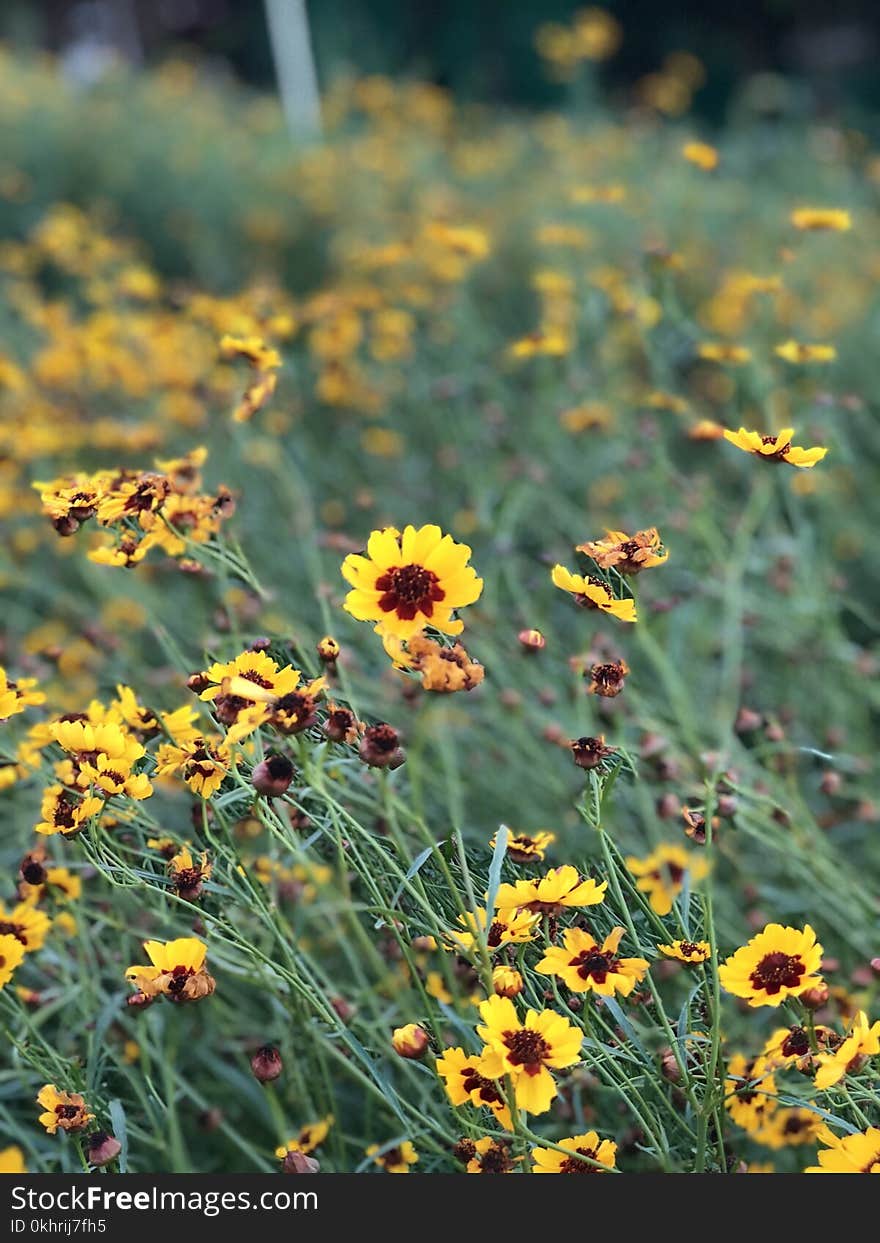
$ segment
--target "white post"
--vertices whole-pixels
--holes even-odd
[[[321,132],[320,100],[305,0],[265,0],[267,20],[280,95],[284,112],[291,135],[297,139],[318,138]]]

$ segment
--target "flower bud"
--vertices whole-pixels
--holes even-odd
[[[493,969],[492,977],[493,989],[496,995],[503,997],[512,998],[520,994],[523,990],[524,984],[522,976],[518,970],[500,964]]]
[[[254,787],[259,793],[268,797],[274,797],[282,795],[289,787],[293,779],[294,769],[289,759],[279,754],[273,754],[268,756],[253,769],[251,780]]]
[[[121,1151],[121,1144],[114,1136],[100,1130],[89,1136],[86,1145],[86,1158],[89,1164],[94,1167],[102,1167],[115,1160]]]
[[[322,638],[318,643],[316,647],[317,653],[319,658],[323,663],[333,665],[339,657],[341,649],[337,640],[331,636],[327,635]]]
[[[519,632],[517,637],[520,644],[527,652],[536,652],[546,647],[546,640],[542,633],[536,629],[524,629]]]
[[[813,1011],[821,1009],[828,1001],[830,993],[828,985],[823,982],[807,990],[799,995],[799,999],[805,1007]]]
[[[317,1174],[320,1168],[318,1161],[298,1151],[289,1151],[282,1161],[281,1172],[287,1174]]]
[[[424,1028],[419,1025],[411,1023],[399,1028],[395,1029],[392,1035],[392,1045],[396,1053],[404,1059],[416,1060],[422,1057],[429,1048],[429,1037]]]
[[[278,1049],[271,1045],[264,1045],[255,1052],[250,1061],[251,1070],[258,1082],[263,1083],[273,1081],[281,1075],[283,1068],[283,1063]]]
[[[366,729],[359,748],[360,758],[368,765],[372,767],[395,769],[401,766],[405,761],[405,755],[401,747],[398,732],[387,723],[379,723]]]

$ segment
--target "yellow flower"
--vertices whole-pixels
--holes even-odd
[[[151,1000],[163,994],[173,1001],[187,1001],[198,1000],[214,992],[215,982],[205,969],[207,948],[205,943],[195,938],[181,938],[167,942],[147,941],[143,945],[151,965],[133,965],[126,970],[126,979],[135,984],[141,995]]]
[[[860,1010],[854,1017],[847,1036],[833,1052],[820,1053],[817,1057],[819,1067],[815,1079],[815,1087],[819,1090],[825,1090],[837,1084],[848,1073],[852,1073],[861,1068],[867,1058],[880,1053],[880,1020],[870,1025],[866,1014]]]
[[[0,991],[11,980],[15,970],[21,963],[25,956],[25,948],[17,936],[10,933],[1,933],[0,938]]]
[[[758,1143],[775,1150],[815,1143],[825,1129],[821,1116],[809,1108],[787,1107],[778,1107],[773,1112],[765,1124],[752,1135]]]
[[[435,1068],[443,1082],[450,1103],[456,1107],[468,1103],[477,1108],[484,1107],[490,1109],[503,1129],[510,1129],[512,1124],[508,1106],[503,1094],[502,1085],[484,1073],[482,1055],[467,1055],[461,1047],[446,1048],[436,1061]]]
[[[604,581],[596,577],[573,574],[558,563],[551,572],[552,581],[555,586],[571,594],[579,606],[591,609],[596,609],[616,617],[623,622],[633,622],[637,620],[635,602],[631,599],[616,599]]]
[[[45,1111],[38,1118],[49,1134],[55,1134],[59,1128],[66,1131],[75,1132],[83,1130],[94,1119],[94,1115],[90,1113],[83,1097],[78,1094],[61,1092],[53,1085],[45,1085],[40,1091],[37,1097],[37,1102]]]
[[[616,1166],[616,1143],[606,1139],[601,1140],[595,1131],[559,1140],[559,1147],[575,1155],[569,1156],[557,1149],[545,1148],[532,1149],[533,1174],[563,1174],[602,1173],[597,1165],[610,1169]]]
[[[803,231],[848,231],[852,226],[850,211],[839,209],[809,208],[801,208],[793,210],[790,217],[791,222],[796,229]]]
[[[523,977],[519,971],[512,967],[504,965],[500,965],[493,968],[492,977],[493,990],[497,995],[511,998],[518,995],[523,991],[524,985]]]
[[[466,1165],[466,1174],[508,1174],[514,1172],[514,1165],[523,1159],[512,1157],[509,1142],[502,1140],[496,1140],[490,1137],[484,1137],[475,1141],[466,1141],[470,1155]]]
[[[80,798],[60,785],[53,785],[44,790],[41,806],[41,819],[34,827],[36,832],[45,835],[53,835],[59,833],[70,836],[80,831],[91,818],[99,814],[105,805],[101,799],[92,796]]]
[[[181,745],[161,744],[156,755],[156,773],[162,777],[178,773],[193,792],[204,799],[210,798],[220,787],[227,773],[230,761],[230,754],[227,745],[211,742],[197,735]]]
[[[831,1146],[819,1151],[817,1156],[818,1166],[805,1168],[804,1173],[821,1174],[846,1174],[867,1173],[880,1174],[880,1128],[870,1127],[865,1131],[836,1138],[826,1129],[821,1138]]]
[[[550,870],[540,879],[523,879],[499,886],[496,899],[496,907],[500,916],[518,911],[527,911],[533,914],[560,913],[567,907],[580,907],[597,905],[604,901],[607,882],[598,883],[592,878],[582,878],[577,869],[570,865],[564,865]]]
[[[0,1150],[0,1174],[23,1174],[28,1172],[26,1166],[22,1150],[16,1144]]]
[[[476,912],[459,915],[458,922],[465,931],[456,930],[448,934],[446,947],[459,952],[471,951],[476,942],[477,933],[485,931],[487,947],[492,951],[506,944],[522,944],[535,939],[539,915],[515,907],[504,910],[498,910],[487,927],[487,911],[479,907]]]
[[[365,1151],[367,1156],[373,1157],[374,1163],[390,1174],[408,1174],[412,1165],[418,1163],[419,1157],[411,1141],[404,1141],[398,1145],[390,1148],[382,1148],[376,1144],[370,1145]]]
[[[709,144],[698,141],[693,141],[685,144],[682,149],[682,155],[684,159],[705,171],[712,171],[718,166],[719,158],[717,150]]]
[[[749,1060],[739,1053],[730,1058],[728,1065],[728,1077],[725,1082],[725,1107],[735,1122],[753,1136],[765,1125],[777,1108],[776,1094],[777,1088],[772,1073],[772,1067],[764,1057]]]
[[[621,925],[611,931],[600,946],[593,936],[579,928],[568,928],[563,934],[563,947],[550,947],[536,966],[536,970],[560,978],[570,990],[577,992],[592,991],[601,996],[613,996],[616,992],[626,997],[644,977],[650,964],[643,958],[617,958],[617,950],[624,931]]]
[[[263,651],[245,651],[227,663],[213,663],[200,677],[209,683],[200,693],[199,698],[204,701],[213,701],[222,695],[229,695],[259,702],[270,702],[295,690],[300,683],[300,673],[289,665],[282,668]]]
[[[35,907],[31,901],[23,901],[10,909],[0,902],[0,936],[12,936],[21,944],[27,953],[38,949],[42,946],[51,925],[51,920],[43,911]]]
[[[508,349],[509,356],[516,359],[543,356],[558,357],[567,354],[571,349],[572,343],[569,335],[555,328],[549,326],[545,329],[538,329],[511,343]]]
[[[16,681],[10,681],[4,668],[0,665],[0,723],[5,720],[24,711],[29,706],[45,703],[46,697],[44,693],[36,689],[37,681],[33,678],[20,679]]]
[[[483,582],[468,564],[471,554],[469,546],[457,543],[437,526],[429,524],[418,528],[408,525],[401,534],[392,528],[374,531],[369,538],[365,556],[351,554],[343,561],[342,574],[354,589],[346,596],[344,607],[355,619],[376,621],[376,632],[407,640],[429,625],[447,634],[459,634],[463,628],[461,621],[452,619],[453,611],[476,601],[482,592]]]
[[[777,356],[792,364],[824,363],[834,361],[837,356],[836,347],[829,345],[801,343],[791,339],[775,347],[774,352]]]
[[[608,531],[604,540],[589,541],[577,546],[577,550],[592,558],[601,569],[615,568],[619,573],[633,575],[643,570],[661,565],[668,559],[669,551],[663,548],[657,528],[636,532],[632,537],[621,531]]]
[[[685,940],[676,940],[669,944],[660,944],[656,947],[667,957],[686,963],[695,964],[706,962],[711,957],[711,949],[709,943],[705,941],[692,942]]]
[[[689,873],[692,883],[704,878],[708,872],[708,864],[699,854],[690,854],[682,847],[673,843],[661,843],[645,858],[628,857],[625,861],[628,869],[637,878],[637,888],[648,896],[649,903],[657,915],[664,916],[670,912],[674,899],[682,892],[685,875]]]
[[[798,996],[805,991],[822,983],[822,978],[817,974],[824,952],[809,924],[803,930],[769,923],[765,928],[731,956],[719,969],[719,979],[723,988],[734,995],[748,1000],[750,1006],[778,1006],[790,996]]]
[[[545,857],[546,850],[556,839],[556,835],[547,831],[539,831],[532,835],[522,833],[518,834],[509,833],[506,849],[508,857],[513,861],[521,864],[542,862]],[[493,836],[489,843],[490,848],[494,849],[497,837]]]
[[[697,351],[699,357],[706,360],[739,365],[746,363],[751,359],[751,350],[745,346],[724,342],[704,342],[699,345]]]
[[[827,448],[817,447],[806,449],[792,445],[791,438],[795,430],[787,427],[774,436],[761,434],[742,427],[736,432],[725,429],[724,438],[742,450],[756,455],[768,460],[784,462],[795,467],[807,469],[812,467],[826,456]]]
[[[283,1159],[290,1152],[298,1152],[308,1154],[315,1150],[326,1138],[333,1122],[333,1117],[329,1115],[323,1119],[303,1126],[296,1136],[287,1141],[286,1146],[279,1146],[275,1151],[276,1158]]]
[[[520,1022],[512,1000],[494,995],[480,1004],[479,1010],[484,1023],[476,1031],[487,1047],[481,1066],[486,1077],[498,1079],[507,1074],[512,1078],[517,1106],[525,1112],[536,1114],[546,1112],[557,1093],[557,1087],[549,1068],[566,1068],[580,1060],[582,1033],[565,1018],[550,1010],[540,1011],[528,1010],[525,1021]]]

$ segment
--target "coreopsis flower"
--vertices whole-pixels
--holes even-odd
[[[0,1150],[0,1174],[23,1174],[28,1172],[21,1148],[16,1145],[12,1145]]]
[[[458,922],[464,930],[454,930],[447,935],[447,947],[458,952],[466,952],[473,949],[479,932],[485,932],[487,946],[491,951],[508,944],[522,944],[532,941],[537,933],[538,916],[528,911],[515,908],[498,910],[487,926],[487,912],[484,908],[458,916]]]
[[[697,350],[698,355],[701,359],[734,365],[741,365],[747,363],[752,357],[751,350],[747,347],[729,342],[705,342],[698,345]]]
[[[622,621],[631,623],[637,620],[635,602],[631,599],[617,599],[603,580],[590,575],[585,576],[574,574],[558,563],[553,569],[551,575],[553,584],[558,588],[571,594],[580,607],[600,611],[616,617]]]
[[[26,951],[25,947],[16,935],[8,933],[0,933],[0,991],[11,981],[15,971],[24,959]]]
[[[631,672],[628,665],[622,660],[612,662],[595,664],[584,675],[585,680],[589,677],[587,692],[605,698],[617,697],[624,690],[626,676]]]
[[[357,743],[364,729],[363,725],[350,708],[328,702],[326,716],[321,728],[330,741],[351,745]]]
[[[593,878],[583,878],[573,865],[564,865],[548,871],[543,877],[536,879],[521,879],[513,883],[505,883],[499,886],[496,899],[496,907],[499,915],[525,911],[534,914],[546,914],[559,915],[567,908],[592,906],[603,903],[608,882],[597,883]]]
[[[502,1129],[511,1128],[510,1112],[502,1090],[503,1086],[497,1079],[488,1077],[482,1070],[482,1055],[467,1055],[461,1047],[446,1048],[435,1062],[435,1070],[442,1080],[450,1103],[456,1107],[468,1103],[477,1108],[486,1107],[493,1113]]]
[[[99,523],[105,526],[114,524],[123,519],[135,520],[144,531],[151,531],[156,524],[156,514],[162,507],[171,489],[170,483],[164,475],[148,473],[128,475],[123,473],[116,484],[105,492],[98,501],[97,516]]]
[[[597,1165],[608,1169],[616,1167],[617,1144],[607,1139],[601,1140],[596,1132],[592,1131],[581,1135],[560,1139],[559,1147],[567,1151],[561,1152],[556,1148],[534,1148],[531,1153],[534,1174],[588,1174],[603,1173]],[[567,1152],[574,1155],[567,1156]]]
[[[216,662],[198,676],[203,688],[198,695],[201,700],[211,702],[230,695],[261,702],[268,702],[276,700],[296,689],[300,683],[300,673],[289,665],[282,668],[263,651],[247,650],[226,663]],[[240,681],[249,684],[241,686]]]
[[[794,1066],[805,1073],[813,1066],[814,1053],[809,1034],[805,1028],[797,1024],[787,1028],[776,1028],[767,1039],[764,1045],[763,1054],[772,1065],[781,1067]],[[828,1051],[838,1047],[842,1038],[830,1028],[822,1025],[814,1025],[813,1033],[818,1050]]]
[[[778,1006],[790,996],[796,996],[824,982],[818,972],[824,952],[809,924],[803,930],[771,923],[731,956],[719,969],[719,979],[724,990],[748,1001],[751,1007]]]
[[[848,231],[852,226],[852,219],[849,211],[841,209],[813,208],[800,208],[792,211],[790,218],[792,225],[797,229],[803,231]]]
[[[51,925],[51,920],[47,914],[35,906],[32,901],[21,901],[10,909],[0,902],[0,936],[12,936],[21,944],[26,952],[32,952],[42,947]]]
[[[91,818],[100,814],[104,807],[102,799],[92,796],[81,797],[58,784],[48,787],[43,793],[41,805],[41,819],[34,827],[36,832],[45,835],[61,834],[71,836],[82,830]]]
[[[429,1047],[429,1039],[428,1034],[423,1027],[414,1023],[410,1023],[393,1031],[391,1041],[394,1050],[401,1058],[415,1060],[424,1056]]]
[[[471,690],[482,683],[485,673],[483,666],[472,659],[460,642],[448,647],[440,644],[422,634],[415,634],[407,641],[405,653],[397,657],[409,668],[420,674],[422,687],[426,691],[450,693]]]
[[[557,1087],[550,1070],[568,1067],[579,1061],[582,1033],[565,1018],[551,1010],[540,1011],[528,1010],[525,1021],[521,1023],[512,1000],[494,995],[480,1004],[479,1011],[484,1023],[476,1031],[487,1047],[480,1067],[487,1077],[498,1079],[507,1074],[512,1079],[517,1106],[525,1112],[535,1114],[546,1112],[557,1093]]]
[[[323,1119],[313,1122],[302,1127],[296,1136],[287,1141],[286,1146],[276,1148],[276,1156],[282,1160],[289,1152],[298,1152],[306,1155],[316,1150],[326,1138],[333,1123],[333,1116],[328,1116]]]
[[[139,703],[136,695],[132,688],[122,685],[117,685],[117,698],[113,703],[112,708],[118,711],[124,724],[142,741],[154,737],[160,730],[159,720],[151,710]]]
[[[556,327],[549,325],[545,328],[539,328],[512,342],[508,347],[508,353],[511,358],[518,359],[543,356],[560,357],[569,353],[572,347],[572,341],[570,335]]]
[[[682,892],[685,874],[689,874],[691,882],[697,882],[707,875],[709,868],[705,860],[698,854],[691,854],[682,847],[673,843],[661,843],[645,858],[627,857],[625,861],[627,868],[637,879],[637,888],[647,895],[649,903],[656,914],[663,916],[668,914],[676,897]]]
[[[577,992],[592,991],[601,996],[628,995],[645,976],[650,964],[643,958],[618,958],[617,951],[625,929],[620,925],[611,931],[600,945],[593,936],[578,927],[564,930],[562,947],[552,946],[547,949],[544,956],[536,965],[536,970],[560,978],[570,990]]]
[[[866,1013],[860,1010],[853,1020],[846,1037],[833,1052],[824,1052],[817,1055],[818,1069],[814,1080],[817,1090],[826,1090],[838,1083],[848,1074],[857,1072],[865,1063],[867,1059],[880,1053],[880,1019],[870,1025]]]
[[[533,835],[509,833],[506,846],[507,855],[514,862],[521,864],[538,863],[544,860],[547,847],[551,845],[556,839],[556,835],[547,831],[539,831]],[[493,836],[489,843],[490,848],[495,849],[497,837]]]
[[[409,1141],[405,1141],[391,1148],[382,1148],[376,1144],[370,1145],[365,1151],[366,1155],[372,1157],[374,1163],[390,1174],[408,1174],[412,1165],[418,1163],[419,1157],[413,1144]]]
[[[326,684],[326,679],[322,677],[303,684],[297,689],[282,696],[271,703],[268,720],[272,728],[285,735],[294,735],[302,732],[316,723],[318,716],[318,702]]]
[[[775,1109],[767,1120],[753,1135],[755,1142],[775,1150],[812,1144],[826,1131],[822,1116],[809,1108],[789,1107],[780,1107]]]
[[[669,556],[668,550],[663,547],[658,530],[653,527],[628,536],[624,531],[608,531],[604,539],[583,542],[576,550],[585,553],[602,569],[616,569],[620,574],[635,575],[644,570],[664,564]]]
[[[447,634],[458,635],[464,624],[452,616],[454,611],[476,601],[482,592],[483,582],[469,565],[471,549],[443,534],[439,526],[428,524],[418,528],[408,525],[401,533],[392,528],[374,531],[370,536],[365,555],[350,554],[343,562],[342,573],[353,589],[346,596],[344,607],[355,619],[375,621],[377,633],[391,635],[406,641],[428,626]]]
[[[500,965],[493,968],[492,977],[493,990],[495,994],[504,997],[512,998],[518,995],[523,991],[524,985],[523,977],[519,971],[512,967],[504,965]]]
[[[43,704],[47,696],[37,688],[37,680],[33,678],[26,678],[15,681],[10,680],[4,667],[0,665],[0,722],[25,711],[27,707]]]
[[[819,1150],[817,1155],[818,1165],[806,1168],[803,1173],[814,1174],[880,1174],[880,1128],[870,1127],[864,1131],[836,1138],[826,1127],[821,1136],[822,1141],[830,1146]]]
[[[728,1062],[728,1076],[725,1082],[725,1107],[735,1123],[753,1135],[765,1125],[777,1108],[776,1094],[777,1088],[770,1064],[762,1057],[748,1059],[740,1054],[734,1054]]]
[[[522,1158],[513,1158],[509,1143],[503,1140],[496,1140],[490,1137],[484,1137],[469,1144],[469,1157],[466,1163],[466,1173],[471,1174],[513,1174],[515,1165]]]
[[[60,1092],[55,1085],[46,1084],[38,1093],[37,1102],[43,1110],[38,1119],[49,1134],[55,1134],[59,1129],[71,1132],[81,1131],[94,1119],[94,1115],[90,1113],[83,1097],[75,1093]]]
[[[124,794],[140,802],[151,796],[153,791],[151,783],[145,773],[133,773],[132,768],[133,761],[127,757],[120,759],[114,759],[100,751],[93,761],[83,761],[80,766],[80,773],[105,797]],[[132,741],[142,755],[145,754],[142,747]]]
[[[405,754],[401,746],[399,732],[386,722],[380,722],[364,729],[358,751],[361,760],[371,767],[395,769],[401,766],[405,761]]]
[[[666,957],[687,964],[698,964],[706,962],[711,956],[711,948],[709,943],[705,941],[676,940],[668,944],[658,944],[657,949]]]
[[[194,902],[201,894],[203,884],[212,876],[212,867],[206,852],[202,852],[201,857],[197,862],[188,846],[183,846],[168,862],[167,866],[170,882],[181,898]]]
[[[112,477],[110,471],[95,476],[81,473],[43,482],[34,482],[32,486],[39,493],[43,511],[50,519],[56,531],[63,536],[73,535],[83,523],[96,515],[98,503],[103,496]]]
[[[577,766],[587,770],[595,768],[601,765],[603,761],[615,753],[617,748],[606,746],[603,734],[597,737],[585,736],[575,740],[571,740],[569,744],[574,762]]]
[[[207,949],[205,943],[195,938],[181,938],[167,942],[145,941],[144,948],[150,960],[150,966],[132,965],[126,972],[126,978],[136,986],[141,997],[150,1000],[163,995],[176,1002],[201,1000],[215,991],[215,982],[205,968]]]
[[[192,791],[203,799],[209,799],[220,787],[227,774],[231,760],[230,752],[225,743],[209,740],[200,735],[196,736],[180,745],[164,742],[158,749],[156,755],[156,773],[160,776],[179,775]]]
[[[829,345],[802,343],[790,339],[774,348],[774,353],[779,357],[792,364],[803,364],[833,362],[837,356],[837,352],[834,346]]]
[[[828,449],[823,447],[804,448],[795,446],[790,442],[795,429],[785,428],[776,435],[764,435],[742,427],[736,432],[724,429],[724,438],[738,448],[769,461],[781,462],[802,469],[808,469],[813,467],[826,456]]]
[[[717,168],[719,161],[718,150],[709,144],[698,141],[692,141],[685,144],[682,149],[682,155],[685,160],[704,171],[711,172]]]
[[[281,365],[281,357],[275,349],[266,345],[260,337],[238,338],[227,334],[220,340],[220,354],[225,359],[244,359],[252,369],[252,378],[233,413],[233,421],[238,422],[248,422],[266,403],[274,392],[277,384],[277,370]]]

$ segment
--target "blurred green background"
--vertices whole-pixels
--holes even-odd
[[[695,102],[697,112],[711,122],[720,122],[756,75],[781,74],[798,88],[782,104],[820,113],[860,112],[880,107],[880,76],[876,71],[880,29],[880,6],[873,0],[745,0],[735,5],[717,0],[630,0],[604,5],[622,24],[626,36],[620,49],[602,68],[603,85],[624,101],[641,78],[658,70],[666,56],[682,49],[698,56],[708,77]],[[382,0],[314,0],[307,5],[322,86],[340,72],[411,74],[450,88],[460,97],[534,107],[558,106],[565,96],[565,86],[548,80],[533,46],[535,31],[542,23],[567,22],[585,5],[572,0],[435,0],[430,4]],[[0,7],[0,36],[17,47],[45,48],[63,55],[73,73],[92,73],[103,51],[113,47],[135,63],[152,63],[172,53],[198,53],[214,61],[217,73],[231,73],[256,86],[267,86],[274,75],[263,0],[4,0]]]

